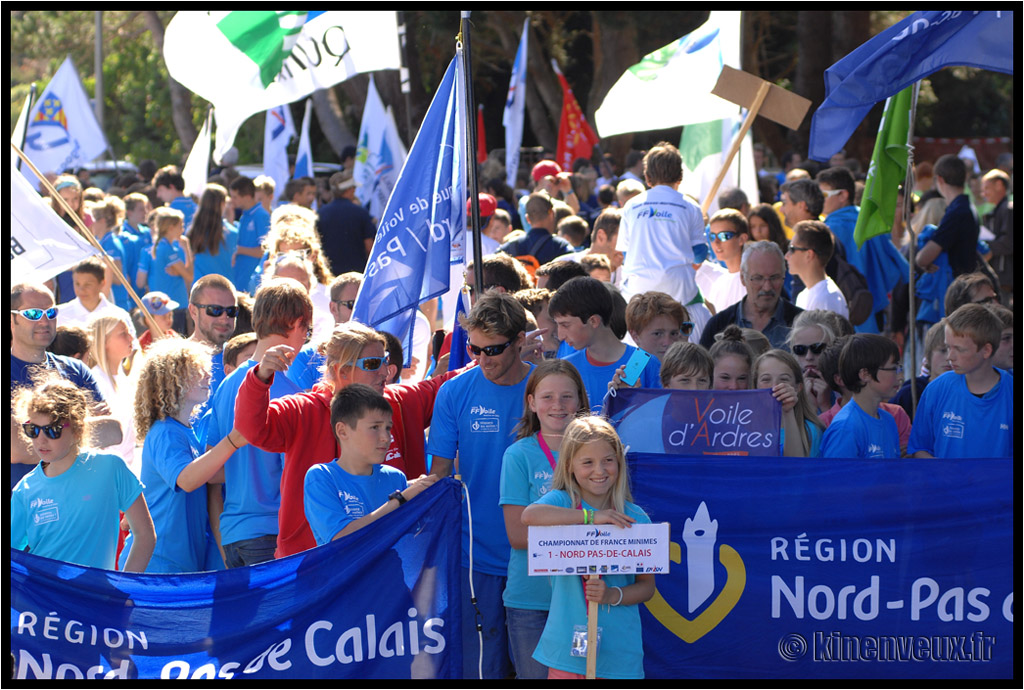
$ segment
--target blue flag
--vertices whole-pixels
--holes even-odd
[[[875,36],[825,71],[826,97],[812,118],[808,158],[826,162],[831,155],[840,150],[875,103],[883,100],[946,66],[962,65],[1012,74],[1014,57],[1014,11],[920,11],[911,15],[887,30]]]
[[[471,361],[467,351],[468,335],[461,325],[459,319],[461,315],[467,312],[464,302],[463,292],[460,290],[458,294],[455,319],[452,331],[452,336],[450,345],[450,349],[448,370],[450,371],[464,367]]]
[[[400,173],[379,225],[353,310],[353,320],[393,334],[402,342],[407,366],[412,352],[412,328],[417,307],[424,302],[448,291],[452,241],[462,234],[465,226],[464,145],[464,113],[460,106],[464,75],[457,56],[450,64],[433,99]]]
[[[214,679],[458,678],[461,674],[460,484],[447,478],[410,501],[407,506],[346,537],[299,554],[253,566],[218,571],[171,575],[126,573],[83,567],[10,549],[10,647],[17,679],[105,678],[146,679],[173,678]]]
[[[312,110],[312,100],[307,98],[305,112],[300,135],[293,177],[295,179],[306,177],[312,178],[314,176],[312,155],[309,136],[309,132]]]

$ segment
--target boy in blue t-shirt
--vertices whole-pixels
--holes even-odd
[[[924,391],[919,402],[907,451],[917,458],[940,457],[944,458],[1009,457],[1013,455],[1013,375],[993,366],[992,360],[1000,345],[1004,325],[991,310],[982,305],[973,303],[961,306],[946,319],[945,338],[949,361],[953,369],[932,381]]]
[[[557,325],[559,338],[578,350],[564,359],[574,364],[584,381],[592,414],[600,414],[605,395],[617,369],[627,363],[637,348],[621,342],[609,325],[614,305],[612,296],[602,282],[587,275],[571,279],[558,288],[549,302],[549,314]],[[660,388],[660,365],[656,357],[651,357],[640,376],[639,385],[644,388]]]
[[[893,416],[878,405],[895,395],[902,383],[901,356],[897,345],[886,337],[876,334],[855,334],[849,338],[843,347],[839,359],[839,373],[845,387],[852,392],[852,400],[837,413],[823,436],[820,449],[821,457],[830,458],[901,458],[898,427]]]
[[[437,481],[437,475],[423,475],[409,483],[402,471],[383,465],[391,442],[392,410],[387,400],[378,392],[364,384],[352,384],[338,391],[331,402],[331,423],[340,447],[340,456],[334,462],[315,464],[307,471],[304,483],[304,510],[318,546],[355,532],[398,508]]]
[[[240,289],[247,289],[254,272],[261,261],[264,252],[262,243],[270,229],[271,216],[255,198],[255,186],[251,178],[241,176],[232,181],[229,188],[229,195],[236,210],[242,211],[238,224],[237,243],[234,252],[234,271],[233,282]]]

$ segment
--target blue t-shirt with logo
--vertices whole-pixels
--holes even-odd
[[[530,372],[516,385],[504,386],[490,382],[479,367],[475,367],[443,383],[437,394],[427,447],[429,455],[454,459],[458,453],[457,469],[469,490],[475,541],[473,545],[474,570],[501,577],[507,576],[510,546],[505,529],[503,513],[499,504],[499,489],[502,457],[505,451],[515,440],[515,429],[523,414],[525,388]],[[469,513],[463,500],[463,567],[469,566]]]
[[[337,462],[315,464],[307,470],[304,481],[304,511],[318,546],[329,543],[335,535],[351,523],[373,512],[386,503],[391,493],[404,490],[408,485],[406,475],[398,469],[382,465],[374,465],[370,475],[353,475],[342,468]]]
[[[517,441],[505,451],[502,463],[499,490],[499,505],[528,506],[550,491],[554,471],[550,462],[539,445],[537,434]],[[505,607],[530,610],[547,610],[550,604],[551,588],[547,578],[528,575],[528,555],[525,549],[510,548],[506,585],[503,595]],[[550,449],[554,461],[557,465],[558,449]]]
[[[571,362],[578,370],[583,380],[588,397],[591,414],[599,415],[603,407],[603,400],[608,391],[608,385],[612,380],[617,369],[628,362],[633,353],[639,348],[627,344],[623,355],[616,362],[602,366],[594,365],[587,356],[587,349],[585,348],[574,353],[565,358],[566,362]],[[660,375],[660,363],[658,359],[652,356],[643,369],[639,380],[641,388],[661,388]]]
[[[47,478],[40,463],[15,486],[11,501],[11,546],[40,556],[85,566],[113,570],[119,534],[119,511],[127,511],[142,492],[142,484],[120,458],[110,454],[86,452],[77,456],[69,469],[57,476]]]
[[[1001,379],[993,388],[980,397],[971,393],[967,387],[965,376],[951,371],[940,375],[925,388],[919,401],[908,445],[908,455],[922,450],[936,457],[947,458],[1007,457],[1013,456],[1014,420],[1013,374],[997,369]]]
[[[901,452],[898,428],[894,418],[888,411],[879,407],[877,419],[861,409],[855,400],[851,399],[835,416],[823,435],[820,446],[820,457],[831,458],[900,459]]]
[[[570,651],[575,629],[579,626],[586,630],[588,617],[581,576],[554,576],[549,578],[552,589],[551,603],[546,624],[533,658],[548,667],[582,675],[586,673],[586,657],[571,656]],[[622,679],[644,677],[642,636],[639,605],[602,606],[599,607],[598,624],[602,630],[596,672],[598,678]],[[561,490],[552,490],[539,499],[537,503],[564,508],[574,508],[568,494]],[[601,577],[609,587],[625,587],[635,582],[635,575],[608,574]],[[650,524],[651,520],[641,508],[631,503],[625,503],[624,513],[635,519],[636,524]],[[582,507],[591,509],[595,507],[584,502]]]
[[[270,228],[270,215],[261,204],[257,203],[243,213],[238,222],[238,232],[237,247],[259,248]],[[234,269],[234,284],[238,290],[246,290],[255,269],[260,263],[260,258],[238,254]]]
[[[235,451],[225,464],[225,491],[223,511],[220,518],[221,544],[227,544],[262,536],[278,534],[278,514],[281,499],[280,484],[284,461],[284,454],[267,452],[249,444]],[[251,359],[246,361],[224,379],[212,399],[211,414],[207,424],[207,446],[216,446],[234,427],[236,398],[245,376],[257,363]],[[301,392],[286,376],[274,376],[270,389],[270,400]]]

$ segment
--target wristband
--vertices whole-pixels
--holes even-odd
[[[623,599],[623,591],[621,587],[617,586],[613,586],[613,588],[617,589],[619,592],[619,596],[618,601],[613,604],[610,605],[615,606],[616,606],[620,605]]]
[[[224,437],[226,438],[233,447],[236,450],[240,448],[239,446],[235,445],[231,439],[230,438],[230,434]]]
[[[407,502],[407,500],[401,492],[396,490],[388,496],[388,500],[394,499],[394,500],[398,501],[399,507]]]

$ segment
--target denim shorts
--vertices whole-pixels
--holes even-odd
[[[543,610],[531,610],[505,607],[510,650],[517,679],[528,680],[540,680],[548,678],[548,668],[534,659],[533,654],[539,642],[547,620],[548,612]]]

